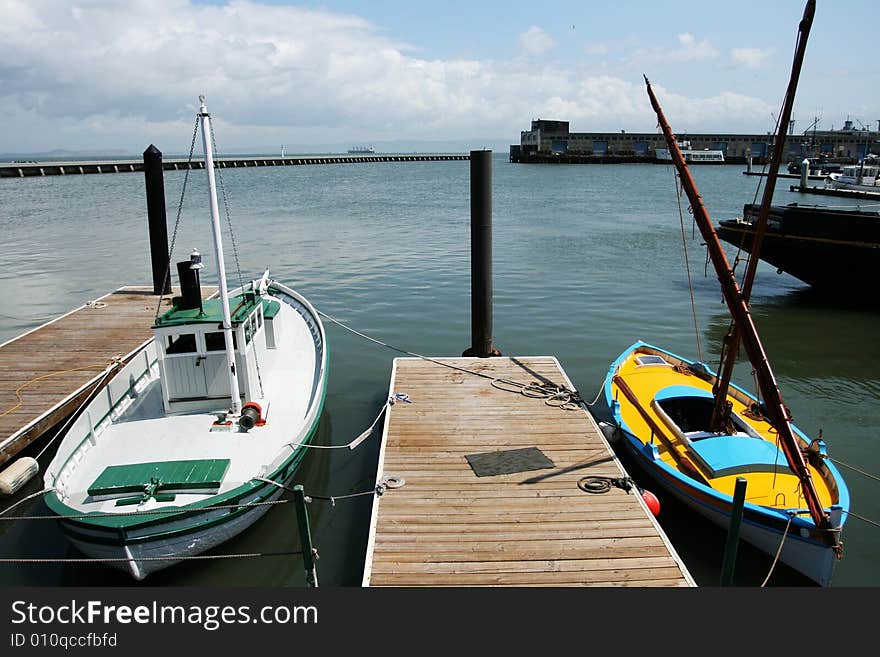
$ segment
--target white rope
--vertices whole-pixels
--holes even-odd
[[[336,449],[348,449],[353,450],[371,435],[376,425],[383,414],[389,407],[395,403],[394,398],[390,397],[387,402],[383,405],[375,419],[368,428],[354,439],[348,443],[343,445],[324,445],[287,443],[283,447],[294,449],[299,447],[310,449],[325,449],[329,450]]]
[[[794,515],[789,515],[789,519],[784,532],[773,562],[769,571],[764,581],[761,585],[762,588],[765,587],[771,576],[774,570],[780,555],[788,533],[791,524],[794,517]]]
[[[569,390],[563,386],[555,385],[541,385],[534,383],[522,383],[492,376],[488,374],[472,370],[399,348],[388,344],[364,334],[346,325],[339,320],[319,310],[319,315],[333,322],[342,328],[377,345],[451,369],[490,380],[492,387],[511,392],[518,392],[529,398],[544,399],[546,404],[564,410],[577,410],[581,408],[582,400],[576,390]],[[512,386],[512,390],[501,388],[498,384]],[[596,399],[601,395],[601,389]]]
[[[0,512],[0,516],[4,515],[9,511],[23,503],[29,500],[39,496],[55,489],[50,487],[36,492],[23,498]]]

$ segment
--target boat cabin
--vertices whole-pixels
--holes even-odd
[[[158,349],[164,405],[167,412],[217,410],[231,404],[230,386],[221,301],[217,298],[200,301],[196,306],[181,297],[175,297],[173,307],[157,319],[152,328]],[[275,348],[279,335],[277,318],[281,303],[261,297],[256,291],[247,291],[229,298],[235,365],[241,398],[245,401],[262,397],[259,364],[266,362],[268,352]]]

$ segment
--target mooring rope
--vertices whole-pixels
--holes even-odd
[[[24,403],[21,394],[22,391],[29,386],[40,381],[53,377],[80,371],[100,369],[112,369],[112,365],[119,361],[115,357],[110,365],[104,366],[95,364],[51,372],[33,378],[18,387],[14,393],[18,401],[11,407],[0,413],[0,417],[3,417],[14,412]]]
[[[332,496],[309,495],[304,493],[304,498],[306,502],[310,502],[314,500],[330,501],[334,507],[338,500],[346,499],[370,495],[371,496],[381,496],[387,487],[381,483],[370,490],[354,493]],[[259,477],[253,477],[253,479],[274,485],[288,492],[295,492],[295,490],[286,485],[267,478]]]
[[[235,509],[274,505],[288,503],[287,499],[262,502],[254,502],[243,504],[234,504],[210,506],[194,508],[182,507],[174,507],[141,511],[119,512],[100,512],[100,517],[118,517],[164,515],[182,513],[200,513],[218,510]],[[94,512],[89,513],[59,516],[55,515],[41,516],[5,516],[1,515],[13,507],[9,508],[0,513],[0,521],[33,520],[72,520],[98,517]],[[54,489],[40,491],[40,494],[54,490]],[[15,506],[26,500],[22,499],[13,506]]]
[[[92,558],[88,557],[80,558],[0,558],[0,564],[30,564],[63,563],[81,564],[86,563],[122,563],[141,562],[174,561],[208,560],[285,556],[302,554],[301,550],[285,551],[262,553],[251,553],[177,556],[157,557],[100,557]]]
[[[45,489],[38,491],[27,496],[18,501],[6,508],[0,511],[0,516],[2,516],[12,509],[29,500],[39,496],[47,492],[54,490],[53,488],[45,488]],[[20,518],[0,518],[0,520],[16,519]]]
[[[856,518],[876,527],[880,528],[880,523],[855,513],[848,509],[845,513]]]
[[[635,481],[629,477],[615,477],[594,475],[596,476],[585,476],[578,480],[577,485],[579,489],[587,493],[594,494],[602,494],[610,491],[612,487],[617,487],[629,493],[633,487],[636,487]]]
[[[873,475],[853,466],[843,462],[835,458],[828,456],[827,458],[836,464],[846,467],[876,481],[880,481],[880,477]]]
[[[789,518],[784,532],[775,556],[768,573],[765,579],[761,585],[762,588],[765,587],[773,572],[777,563],[786,539],[789,529],[794,518],[794,514],[789,514]]]
[[[528,397],[545,400],[545,404],[565,410],[577,410],[585,403],[576,390],[571,390],[563,386],[549,384],[522,383],[494,376],[448,363],[394,346],[367,335],[348,326],[339,320],[319,310],[318,314],[357,336],[394,351],[461,372],[490,380],[493,386],[501,390],[497,384],[506,385],[514,389],[509,392],[518,392]],[[601,394],[601,390],[593,403],[594,405]]]
[[[287,443],[281,448],[287,447],[294,449],[300,448],[307,449],[324,449],[328,450],[337,449],[346,449],[353,450],[371,435],[375,427],[379,420],[389,407],[396,403],[396,399],[392,395],[382,407],[372,423],[370,424],[368,428],[347,444],[341,445],[294,444],[293,442]]]

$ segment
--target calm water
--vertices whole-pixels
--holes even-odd
[[[499,152],[494,158],[494,344],[506,355],[556,355],[585,399],[594,399],[610,362],[636,338],[653,342],[688,357],[698,357],[672,170],[655,165],[555,166],[513,165]],[[268,264],[274,277],[301,290],[320,310],[390,344],[431,356],[457,356],[470,345],[469,162],[420,162],[222,170],[244,280],[257,277]],[[122,174],[0,180],[0,222],[5,236],[0,258],[0,343],[50,318],[126,284],[151,284],[143,175]],[[752,297],[756,321],[795,423],[814,436],[822,429],[832,457],[873,474],[880,473],[880,398],[878,306],[817,297],[805,285],[762,264]],[[326,321],[331,351],[330,384],[318,442],[344,445],[371,423],[386,397],[394,352],[367,342]],[[360,585],[371,502],[368,496],[331,504],[315,502],[310,508],[322,586]],[[290,556],[238,561],[189,562],[152,575],[143,585],[303,585],[301,560]],[[355,452],[312,450],[298,480],[314,495],[341,495],[370,489],[374,480],[380,431]],[[717,584],[725,534],[661,496],[661,522],[699,584]],[[715,364],[728,319],[714,274],[705,275],[705,251],[695,238],[683,204],[703,359]],[[743,176],[741,166],[697,167],[693,172],[713,220],[735,217],[753,199],[758,178]],[[835,576],[834,586],[877,586],[880,578],[874,561],[880,546],[880,528],[851,517],[844,533],[845,553]],[[104,566],[63,565],[51,566],[0,565],[0,581],[9,584],[131,584],[131,579]],[[52,521],[0,523],[1,556],[76,557]],[[221,553],[274,552],[299,548],[293,509],[287,504],[270,512],[248,532],[218,548]],[[212,261],[204,172],[192,172],[173,258],[181,261],[195,246]],[[880,521],[879,483],[844,467],[856,514]],[[769,570],[771,559],[741,545],[736,573],[739,585],[759,586]],[[165,172],[170,236],[185,172]],[[770,585],[806,583],[778,565]],[[779,182],[776,202],[799,201],[786,180]],[[230,281],[239,280],[228,241],[226,251]],[[748,367],[739,367],[736,381],[752,389]],[[42,501],[14,512],[45,513]],[[876,301],[876,291],[864,289],[865,298]]]

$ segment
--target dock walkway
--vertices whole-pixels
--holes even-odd
[[[151,327],[159,299],[152,292],[152,287],[131,286],[122,288],[83,305],[0,346],[0,467],[22,449],[77,410],[95,386],[105,378],[105,369],[116,358],[125,361],[152,337]],[[216,287],[203,286],[203,294],[215,293]],[[163,302],[165,311],[173,295],[166,295]]]
[[[553,383],[575,389],[554,357],[495,358],[436,359],[444,364],[482,373],[481,377],[419,358],[395,359],[389,392],[406,394],[413,403],[396,402],[387,412],[376,483],[387,477],[403,478],[403,486],[388,489],[374,501],[363,581],[363,586],[694,586],[693,580],[639,494],[614,487],[604,494],[586,494],[577,485],[584,476],[625,477],[625,472],[592,417],[580,407],[569,411],[493,385],[490,378],[502,378],[520,383]],[[534,447],[551,461],[553,467],[479,477],[465,456]]]

